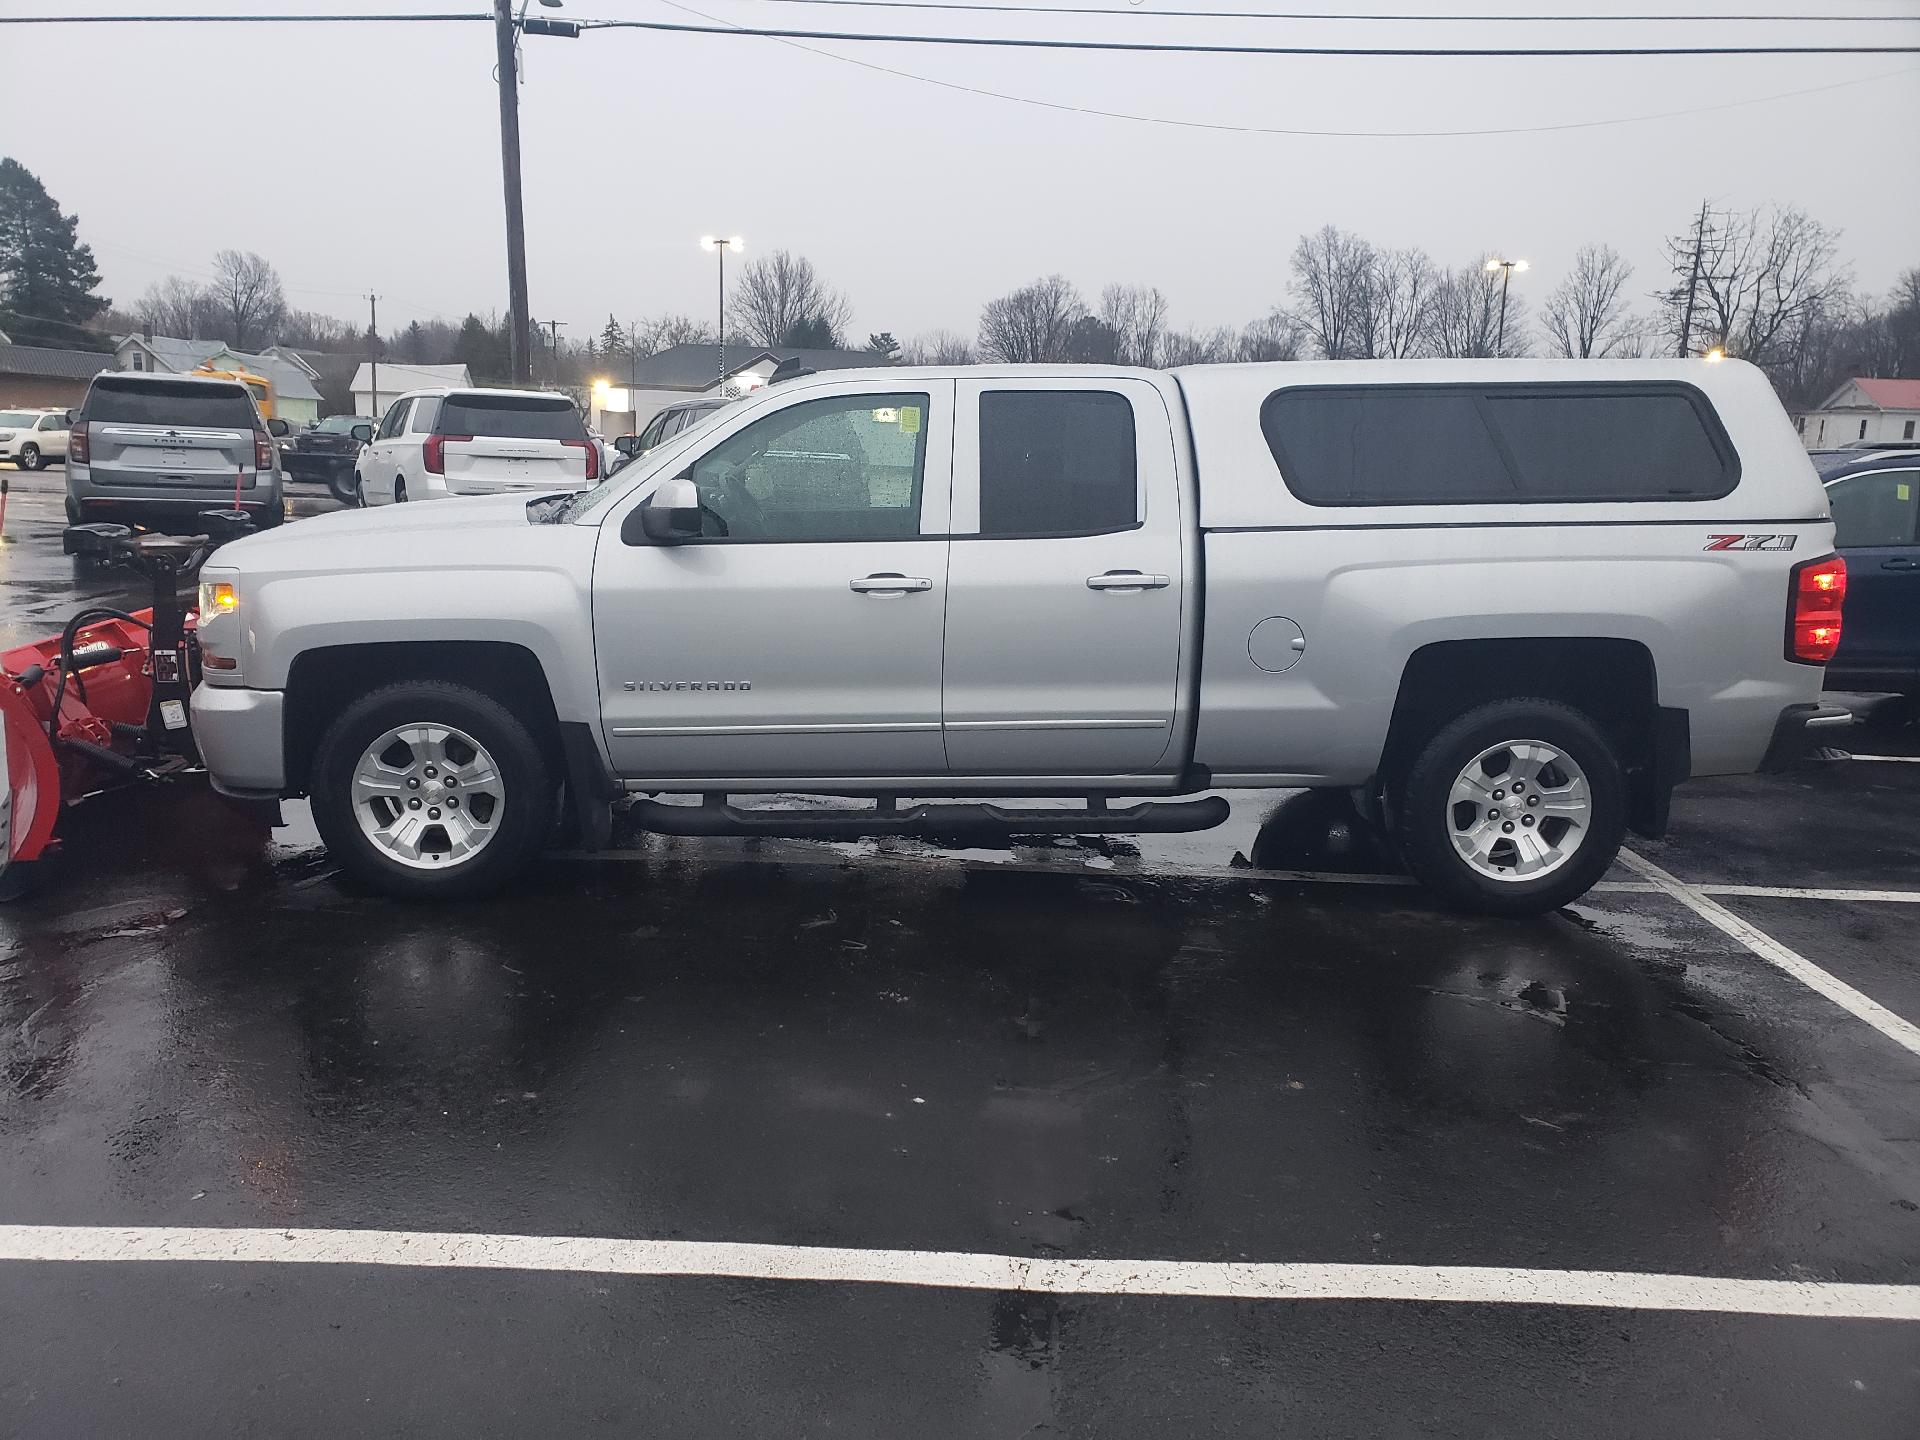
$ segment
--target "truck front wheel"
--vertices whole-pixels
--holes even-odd
[[[1613,745],[1588,716],[1567,704],[1539,698],[1517,698],[1484,704],[1443,726],[1422,747],[1397,790],[1394,827],[1409,872],[1443,898],[1466,909],[1509,917],[1544,913],[1572,902],[1592,887],[1612,864],[1625,837],[1627,784]]]
[[[354,701],[327,727],[315,755],[311,792],[314,821],[330,851],[349,874],[373,889],[402,898],[459,898],[493,891],[519,870],[544,842],[555,811],[557,784],[528,726],[507,708],[482,692],[451,682],[415,681],[384,686]]]

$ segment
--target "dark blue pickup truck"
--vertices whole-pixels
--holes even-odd
[[[1920,707],[1920,448],[1818,452],[1813,457],[1827,492],[1836,528],[1836,546],[1849,567],[1841,645],[1827,668],[1826,685],[1829,690],[1895,692],[1906,695],[1908,710]]]

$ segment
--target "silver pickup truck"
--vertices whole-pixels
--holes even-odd
[[[1201,829],[1226,817],[1222,787],[1349,791],[1417,877],[1457,905],[1515,915],[1564,905],[1602,877],[1629,827],[1658,834],[1678,782],[1775,764],[1843,714],[1818,705],[1823,663],[1837,645],[1845,580],[1821,486],[1763,375],[1740,362],[1415,361],[1209,366],[1164,372],[1078,367],[901,368],[800,377],[715,412],[590,491],[333,514],[226,545],[204,570],[194,728],[216,786],[237,797],[309,796],[321,836],[354,877],[397,895],[469,895],[494,889],[566,825],[593,843],[622,794],[641,827],[675,834],[944,835],[975,825],[1027,833]],[[838,806],[776,810],[732,801],[774,792],[841,797]]]

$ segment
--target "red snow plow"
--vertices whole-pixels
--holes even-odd
[[[210,511],[201,515],[208,534],[175,536],[134,531],[119,524],[70,526],[63,535],[65,551],[100,565],[126,567],[150,581],[152,607],[130,612],[97,605],[82,609],[53,637],[0,653],[0,772],[6,783],[0,795],[0,899],[15,898],[31,889],[31,881],[59,846],[58,822],[64,808],[99,791],[127,784],[153,784],[198,767],[187,703],[200,671],[193,613],[178,592],[217,545],[252,530],[250,519],[240,512]]]

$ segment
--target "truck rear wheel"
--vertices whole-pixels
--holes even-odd
[[[313,815],[323,840],[345,870],[371,888],[402,898],[456,898],[491,892],[517,872],[545,841],[555,810],[557,785],[526,723],[487,694],[449,681],[412,681],[381,687],[350,704],[328,727],[316,752],[311,789]]]
[[[1626,778],[1611,743],[1588,715],[1559,701],[1518,697],[1482,705],[1443,726],[1423,746],[1396,792],[1395,831],[1409,872],[1442,897],[1465,909],[1506,916],[1537,915],[1564,906],[1589,890],[1613,863],[1624,837],[1627,809]]]

